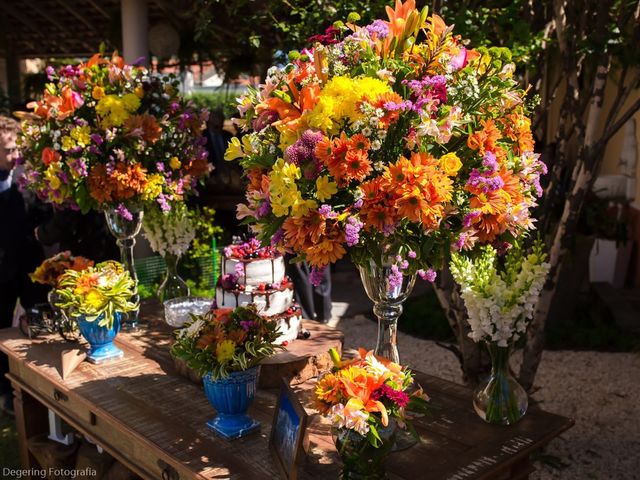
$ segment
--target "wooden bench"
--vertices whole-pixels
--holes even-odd
[[[168,351],[171,337],[167,330],[143,322],[136,333],[120,333],[116,341],[126,354],[122,360],[102,365],[84,362],[64,381],[61,376],[61,352],[71,346],[55,336],[30,341],[16,329],[0,330],[0,349],[9,356],[11,381],[14,389],[16,418],[22,465],[26,469],[39,467],[27,447],[28,439],[47,430],[47,408],[53,410],[71,426],[91,438],[130,470],[144,478],[177,480],[227,478],[250,479],[278,478],[278,472],[270,456],[268,441],[275,405],[276,390],[260,390],[250,412],[262,425],[261,433],[231,442],[219,439],[204,424],[215,415],[200,386],[178,374]],[[532,470],[530,455],[573,424],[572,420],[538,410],[532,410],[512,428],[486,425],[473,411],[470,389],[421,373],[416,378],[433,400],[433,414],[418,420],[416,425],[422,440],[420,444],[391,456],[388,467],[390,479],[526,479]],[[325,479],[336,478],[340,469],[340,462],[332,442],[328,425],[309,408],[308,451],[300,473],[301,478]],[[304,404],[308,406],[311,382],[297,386]]]

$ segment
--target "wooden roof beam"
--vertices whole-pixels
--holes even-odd
[[[106,11],[98,4],[93,0],[86,0],[91,6],[106,18],[109,19],[111,18],[111,15]]]
[[[62,0],[55,0],[58,5],[59,5],[81,22],[91,30],[95,30],[95,27],[74,9],[68,6],[66,2]]]

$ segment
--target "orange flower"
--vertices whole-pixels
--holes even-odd
[[[147,182],[146,177],[146,169],[139,164],[130,165],[123,162],[116,163],[115,171],[110,175],[111,181],[114,182],[114,200],[118,201],[131,198],[138,194],[143,193],[145,186]]]
[[[415,0],[409,0],[403,4],[400,0],[396,0],[395,9],[388,6],[385,7],[389,20],[388,24],[390,32],[389,33],[389,37],[398,37],[403,33],[406,21],[411,11],[415,10]]]
[[[97,286],[100,274],[96,273],[87,273],[79,277],[76,283],[74,290],[74,294],[79,295],[85,295]]]
[[[53,149],[49,147],[45,147],[42,152],[42,162],[47,166],[51,164],[51,163],[55,163],[59,161],[61,157],[61,155]]]
[[[132,115],[127,119],[125,120],[124,125],[125,130],[129,136],[140,138],[150,144],[155,143],[160,138],[162,130],[153,116],[149,114],[142,114],[138,115]]]
[[[322,237],[319,243],[315,244],[306,251],[306,260],[313,266],[322,267],[335,262],[343,257],[346,253],[344,246],[345,237],[344,236],[344,232],[336,230],[331,233],[333,234]]]
[[[352,180],[363,181],[372,170],[370,161],[366,152],[361,150],[351,150],[346,153],[344,178],[347,182]]]
[[[314,154],[326,165],[331,157],[333,156],[333,143],[331,139],[327,137],[323,137],[316,145]]]
[[[88,180],[88,187],[90,196],[98,202],[101,203],[112,201],[113,184],[110,180],[107,174],[105,165],[101,164],[97,164],[90,169]]]
[[[357,134],[352,136],[349,140],[349,150],[359,150],[365,152],[369,150],[371,144],[368,138],[361,134]]]
[[[481,121],[483,129],[470,135],[467,140],[467,146],[474,150],[478,150],[480,155],[483,156],[487,150],[494,152],[496,148],[496,142],[501,139],[502,135],[496,126],[494,120],[490,119]]]
[[[62,120],[68,117],[74,113],[76,109],[84,103],[80,94],[72,90],[70,86],[66,86],[62,88],[62,100],[58,108],[57,119]]]
[[[340,388],[339,390],[340,384],[335,374],[327,373],[318,380],[314,391],[316,400],[319,400],[316,403],[317,408],[323,413],[328,411],[330,405],[336,404],[339,400]]]
[[[404,100],[400,95],[394,92],[388,92],[379,96],[372,104],[376,108],[382,108],[385,112],[383,116],[379,119],[387,129],[391,124],[396,122],[400,116],[400,110],[385,110],[384,105],[388,102],[396,103],[400,103]]]
[[[369,230],[374,229],[380,232],[384,232],[388,228],[395,224],[397,220],[394,209],[382,203],[370,204],[364,202],[361,211],[361,215],[364,215],[364,219],[365,229]]]

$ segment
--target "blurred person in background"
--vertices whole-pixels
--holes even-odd
[[[28,275],[44,260],[44,254],[33,233],[34,226],[28,214],[23,197],[13,179],[15,162],[19,155],[16,146],[16,140],[20,127],[18,122],[6,116],[0,116],[0,292],[0,328],[11,328],[17,302],[25,309],[31,308],[36,304],[46,301],[46,287],[32,283]],[[5,375],[8,371],[8,360],[5,354],[0,354],[0,411],[12,413],[11,388]]]

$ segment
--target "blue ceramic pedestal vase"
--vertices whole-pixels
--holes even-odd
[[[210,374],[204,376],[203,381],[206,396],[217,412],[217,417],[207,422],[207,426],[219,435],[228,440],[242,437],[260,429],[260,423],[245,414],[254,399],[260,370],[260,365],[244,371],[231,373],[229,377],[213,381]]]
[[[113,324],[110,329],[105,326],[100,326],[99,323],[103,318],[103,314],[95,320],[90,322],[83,315],[77,318],[79,328],[81,333],[91,346],[87,355],[87,360],[94,364],[102,363],[106,361],[123,357],[124,353],[112,343],[120,329],[122,313],[115,311],[114,316]]]

